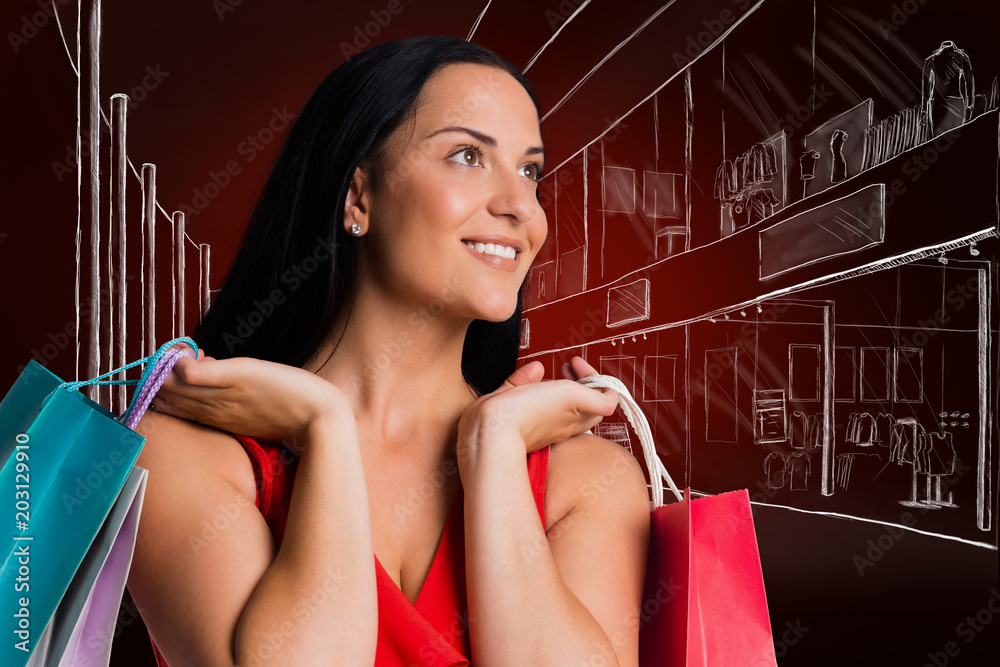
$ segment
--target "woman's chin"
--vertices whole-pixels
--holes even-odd
[[[494,322],[502,322],[507,320],[514,314],[516,307],[516,296],[515,299],[506,298],[491,300],[475,304],[475,319],[479,319]]]

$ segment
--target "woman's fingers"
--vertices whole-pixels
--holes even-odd
[[[560,371],[563,377],[570,380],[576,381],[583,377],[598,374],[598,371],[580,356],[573,356],[571,361],[563,364]]]
[[[227,359],[219,360],[208,357],[201,358],[197,360],[191,357],[183,356],[177,360],[168,379],[173,376],[181,380],[187,385],[219,388],[232,386],[235,384],[241,368],[239,359]]]
[[[538,361],[533,361],[516,369],[502,384],[494,393],[498,393],[514,387],[532,383],[540,381],[544,374],[544,365]]]
[[[210,402],[213,397],[218,397],[218,392],[231,386],[236,382],[236,374],[238,370],[231,362],[236,360],[217,360],[205,357],[199,360],[186,356],[179,358],[165,378],[157,395],[175,410],[183,410],[189,419],[196,414],[198,409],[205,404]]]
[[[619,398],[618,393],[609,388],[598,388],[586,387],[580,386],[587,391],[581,402],[584,408],[583,411],[598,415],[609,416],[613,414],[618,405]]]
[[[151,406],[155,411],[189,421],[197,422],[198,420],[196,415],[190,411],[179,407],[161,396],[157,395],[152,399]]]
[[[598,374],[597,370],[581,357],[575,355],[570,362],[570,366],[577,380],[588,376]]]

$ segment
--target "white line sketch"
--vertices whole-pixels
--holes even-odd
[[[77,148],[78,194],[74,296],[76,329],[75,380],[96,377],[126,364],[126,338],[129,331],[138,329],[139,355],[152,354],[167,334],[165,323],[157,329],[155,256],[157,211],[171,223],[166,241],[170,244],[171,268],[171,312],[169,333],[172,338],[185,332],[186,241],[199,250],[199,313],[203,317],[210,300],[210,254],[208,244],[197,244],[186,234],[183,212],[168,214],[156,199],[155,164],[143,163],[141,177],[127,153],[127,95],[118,92],[110,97],[110,114],[105,113],[100,91],[101,0],[79,5],[76,29],[76,60],[72,57],[55,2],[52,9],[70,65],[77,79]],[[139,284],[140,310],[130,318],[126,312],[128,281],[126,266],[129,244],[137,238],[142,267]],[[92,385],[84,388],[89,397],[120,414],[128,405],[125,385]],[[142,201],[141,216],[127,216],[127,168],[141,185]],[[100,133],[102,122],[111,129],[112,142],[108,166],[101,165]],[[87,337],[81,337],[80,319],[84,293],[92,314]],[[100,173],[110,173],[110,193],[102,195]],[[91,144],[87,162],[80,148],[85,131]],[[139,220],[138,235],[127,233],[130,220]],[[80,368],[80,354],[85,354],[86,367]],[[84,223],[89,229],[85,248]],[[102,323],[101,311],[111,314]],[[129,328],[129,319],[138,320]]]
[[[662,0],[617,49],[593,53],[582,77],[554,90],[541,80],[537,88],[559,104],[544,109],[549,182],[568,187],[551,200],[549,245],[559,250],[532,269],[520,338],[521,358],[543,360],[552,376],[571,353],[596,361],[601,371],[624,376],[649,417],[663,462],[699,496],[748,487],[754,507],[867,524],[996,553],[997,407],[1000,366],[997,299],[998,223],[996,188],[998,130],[996,49],[947,24],[929,25],[925,19],[885,24],[893,0],[797,3],[787,0],[723,3],[743,10],[703,41],[690,29],[695,46],[683,65],[638,89],[614,88],[620,105],[591,105],[592,94],[608,71],[625,81],[659,64],[622,60],[628,47],[646,43],[659,60],[672,61],[674,44],[659,33],[681,13],[696,14],[699,2]],[[78,77],[78,136],[98,137],[101,121],[113,128],[100,160],[80,158],[76,298],[77,331],[89,297],[111,298],[99,324],[77,336],[77,380],[123,364],[125,334],[141,341],[144,323],[125,316],[125,303],[136,309],[148,275],[127,276],[126,260],[137,265],[148,241],[161,251],[159,303],[158,337],[184,335],[186,302],[203,317],[213,297],[210,247],[188,236],[183,212],[165,210],[155,198],[156,181],[149,178],[151,209],[135,205],[145,186],[126,194],[127,172],[141,185],[149,156],[127,153],[126,97],[90,97],[99,50],[100,12],[83,3],[74,56],[55,13],[70,66]],[[712,190],[719,164],[770,149],[777,172],[751,185],[743,196],[761,192],[750,221],[748,199],[739,225]],[[564,20],[514,59],[530,74],[550,71],[555,52],[595,15],[613,14],[615,6],[576,0],[559,7]],[[483,0],[455,34],[484,35],[504,6]],[[564,121],[574,115],[601,123],[565,150],[551,150],[550,137],[574,133]],[[613,169],[628,188],[631,211],[607,211],[606,170]],[[593,429],[597,435],[632,450],[629,427],[610,418]],[[859,192],[877,211],[860,226],[842,213]],[[92,394],[106,406],[120,402],[124,387],[97,387]],[[853,227],[869,235],[837,246],[806,235],[845,236]],[[790,230],[785,245],[761,247],[762,233]],[[883,35],[856,17],[865,17],[893,27]],[[843,9],[860,28],[830,22]],[[907,510],[920,517],[916,527],[899,521]],[[160,191],[175,178],[160,165]],[[102,193],[95,175],[102,169],[111,176]],[[611,317],[614,306],[642,317]],[[694,25],[721,20],[706,13]],[[841,202],[841,220],[827,214]],[[619,233],[633,227],[640,242]]]
[[[802,267],[845,254],[865,250],[884,241],[885,225],[885,185],[880,183],[872,185],[840,198],[781,221],[759,232],[760,279],[768,279]]]
[[[643,278],[628,284],[608,289],[607,317],[606,321],[609,328],[649,319],[650,313],[650,301],[649,280]]]
[[[996,93],[974,82],[993,79],[984,45],[957,45],[941,35],[903,86],[893,86],[877,63],[835,59],[828,51],[852,42],[840,31],[824,32],[829,15],[807,7],[811,31],[802,38],[804,62],[816,85],[822,76],[852,103],[846,106],[772,76],[780,62],[742,49],[748,17],[788,4],[758,2],[707,39],[675,70],[606,121],[608,131],[629,122],[628,137],[640,113],[652,118],[647,154],[624,139],[609,145],[601,134],[588,138],[549,173],[558,183],[571,168],[583,181],[570,198],[555,191],[554,218],[582,211],[582,226],[556,225],[567,234],[558,256],[532,269],[535,303],[524,311],[534,324],[523,328],[523,358],[548,357],[566,349],[549,318],[586,304],[606,310],[605,324],[582,346],[581,353],[632,359],[633,387],[639,380],[657,428],[675,429],[682,441],[676,460],[690,481],[693,470],[749,436],[760,456],[757,469],[771,453],[782,453],[781,476],[803,510],[851,515],[850,497],[861,498],[901,468],[891,456],[892,424],[915,418],[925,434],[915,440],[921,451],[898,502],[922,502],[970,518],[929,532],[951,538],[980,534],[993,526],[995,424],[990,395],[996,385],[996,311],[994,306],[997,224],[995,188],[987,195],[992,213],[906,227],[907,197],[916,197],[943,172],[957,169],[979,150],[988,165],[997,143]],[[76,63],[64,39],[71,65],[80,75],[81,124],[113,126],[111,213],[100,219],[99,163],[79,166],[91,186],[81,198],[80,232],[85,208],[90,211],[89,249],[80,234],[79,292],[100,295],[100,284],[111,282],[116,305],[95,329],[96,351],[80,349],[97,374],[118,362],[128,322],[123,318],[125,243],[100,244],[104,240],[140,241],[142,258],[156,251],[155,234],[170,242],[171,300],[170,335],[184,333],[184,298],[196,298],[201,316],[211,302],[210,249],[189,239],[182,214],[168,214],[155,200],[154,166],[144,165],[141,180],[127,153],[124,101],[112,101],[109,121],[92,93],[99,66],[100,13],[91,10],[79,20]],[[569,110],[597,72],[614,69],[626,43],[649,38],[678,3],[668,1],[547,110],[547,119]],[[960,324],[908,320],[907,284],[920,282],[925,271],[941,272],[940,300],[949,318],[973,318]],[[769,190],[772,198],[755,203],[755,218],[719,224],[723,198],[712,198],[713,178],[728,158],[732,172],[721,179],[726,197]],[[868,240],[845,247],[817,242],[810,251],[795,234],[795,223],[843,239],[845,228]],[[713,264],[744,278],[720,298],[694,299],[711,279]],[[942,369],[964,354],[975,397],[954,403],[955,380]],[[828,216],[830,209],[862,192],[876,224],[858,226],[859,216]],[[143,183],[144,217],[125,215],[125,169]],[[851,309],[848,299],[860,291],[891,288],[892,293],[865,317]],[[648,228],[648,247],[621,248],[616,234],[619,221]],[[809,111],[797,124],[770,121],[784,96]],[[198,248],[198,290],[185,290],[186,242]],[[132,326],[148,335],[156,324],[154,292],[143,290],[152,327]],[[960,316],[947,299],[968,275]],[[629,251],[635,262],[625,271],[605,259]],[[921,183],[900,179],[925,155]],[[848,77],[850,69],[872,80],[871,95]],[[789,241],[777,250],[763,242],[790,229]],[[545,58],[558,33],[535,53],[526,68]],[[601,227],[592,218],[591,193],[600,197]],[[576,21],[596,9],[584,3],[571,13]],[[711,153],[702,149],[710,124],[715,126]],[[124,233],[133,220],[144,220],[139,236]],[[731,480],[729,486],[767,482],[763,477]],[[738,274],[748,257],[758,275]],[[708,412],[724,414],[715,426],[704,422]],[[907,85],[920,92],[914,100],[901,93]],[[171,225],[155,225],[157,209]],[[925,345],[913,339],[920,333],[933,340]],[[731,267],[718,261],[735,252]],[[151,263],[143,281],[156,279]],[[659,373],[671,375],[668,392]],[[822,501],[844,500],[832,510]],[[488,2],[476,23],[488,19]],[[706,235],[706,218],[718,231]],[[778,270],[763,272],[765,260]]]
[[[644,357],[642,378],[643,382],[643,400],[647,402],[666,402],[675,400],[678,368],[678,355],[648,355]]]
[[[627,38],[617,45],[598,62],[591,70],[564,95],[564,97],[555,104],[542,116],[541,121],[544,122],[549,115],[556,111],[566,103],[570,97],[588,81],[588,79],[610,59],[624,46],[658,18],[667,9],[677,0],[669,0],[665,4],[658,9],[630,34]]]
[[[108,274],[115,276],[113,312],[115,332],[115,345],[108,351],[114,353],[114,357],[108,361],[108,369],[124,366],[127,362],[125,352],[127,290],[125,284],[127,249],[127,219],[126,194],[127,176],[126,171],[127,95],[116,94],[112,96],[112,136],[113,134],[111,165],[111,226],[118,239],[115,265],[108,267]],[[115,407],[127,405],[126,385],[115,385],[112,389]]]
[[[521,72],[526,73],[534,63],[541,55],[546,48],[556,40],[563,29],[589,4],[591,0],[583,0],[556,30],[551,37],[532,57]]]
[[[804,196],[817,192],[871,166],[865,164],[865,149],[869,144],[866,133],[872,125],[873,111],[874,107],[872,98],[868,98],[852,108],[823,123],[805,137],[804,141],[803,154],[799,156],[800,168],[799,178],[803,181]],[[834,180],[834,162],[842,159],[844,173]],[[832,144],[836,133],[838,141]]]
[[[629,380],[638,384],[666,465],[683,468],[686,479],[712,480],[705,493],[743,487],[768,489],[773,506],[897,525],[900,507],[933,508],[922,532],[996,550],[994,516],[996,426],[990,395],[998,389],[996,308],[998,115],[996,93],[975,88],[974,80],[993,80],[991,44],[953,44],[942,35],[920,58],[890,58],[872,35],[835,9],[770,1],[756,4],[687,56],[677,70],[626,102],[546,176],[561,182],[583,177],[582,188],[557,190],[552,209],[583,211],[582,266],[596,265],[575,293],[557,287],[555,297],[526,304],[534,331],[522,358],[547,360],[574,351],[627,362]],[[744,47],[754,43],[744,26],[797,14],[807,30],[787,58],[802,60],[807,84],[777,75],[788,63]],[[586,311],[608,304],[606,326],[569,348],[564,328]],[[960,217],[948,215],[933,189],[942,181],[971,205]],[[595,69],[547,113],[570,109]],[[629,68],[609,53],[599,68]],[[676,242],[659,241],[660,230],[676,227]],[[591,158],[601,171],[586,171]]]

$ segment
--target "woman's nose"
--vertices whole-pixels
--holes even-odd
[[[495,191],[490,201],[491,212],[495,215],[509,216],[515,223],[526,223],[538,214],[541,208],[536,195],[535,186],[528,183],[526,178],[518,173],[505,171],[496,176]]]

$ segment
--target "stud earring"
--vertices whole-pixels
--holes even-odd
[[[362,231],[362,229],[360,225],[356,223],[355,223],[351,225],[350,231],[351,233],[356,236],[360,235]]]

